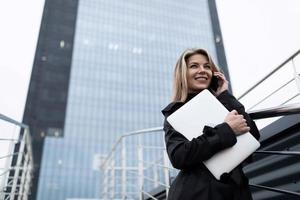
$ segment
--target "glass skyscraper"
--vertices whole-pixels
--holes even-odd
[[[119,137],[126,132],[153,127],[162,126],[163,119],[160,110],[170,102],[173,70],[180,53],[187,48],[194,47],[199,47],[207,49],[226,72],[226,62],[220,63],[219,46],[221,36],[216,37],[218,26],[212,21],[215,14],[207,0],[182,1],[178,0],[153,0],[145,1],[137,0],[111,1],[97,0],[79,0],[77,10],[75,32],[66,105],[66,111],[63,132],[55,134],[46,134],[44,141],[38,185],[37,200],[94,199],[101,198],[101,174],[99,167],[95,161],[97,157],[105,156]],[[61,40],[57,48],[64,49],[66,42]],[[62,6],[56,9],[64,9]]]

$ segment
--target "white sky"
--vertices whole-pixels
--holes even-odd
[[[0,25],[1,29],[0,38],[0,53],[1,57],[0,62],[0,90],[2,95],[0,101],[0,113],[1,113],[18,121],[22,121],[23,113],[31,72],[39,30],[44,3],[44,0],[25,0],[27,1],[18,0],[0,1]]]
[[[300,0],[217,0],[218,13],[221,26],[225,49],[227,59],[231,78],[231,84],[233,88],[233,92],[237,97],[249,88],[298,50],[300,49],[300,29],[299,25],[300,13]]]

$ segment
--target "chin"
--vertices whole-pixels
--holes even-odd
[[[197,91],[201,91],[205,89],[208,89],[208,86],[204,85],[206,86],[200,86],[194,89]]]
[[[210,85],[206,84],[198,84],[196,85],[196,84],[192,86],[194,87],[190,87],[189,92],[195,93],[196,92],[200,92],[205,89],[208,89],[208,86]]]
[[[189,89],[189,93],[198,93],[204,90],[204,89],[208,89],[208,87],[203,87],[199,88],[194,88],[190,90]]]

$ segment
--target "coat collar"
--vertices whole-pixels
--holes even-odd
[[[164,114],[162,115],[167,115],[165,114],[173,110],[174,111],[176,110],[190,100],[198,94],[200,93],[189,93],[186,100],[184,102],[178,101],[172,102],[166,107],[161,111]]]

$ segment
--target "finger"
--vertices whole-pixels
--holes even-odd
[[[246,128],[246,132],[249,132],[250,131],[250,127],[247,126]]]
[[[250,129],[250,127],[246,126],[242,129],[246,132],[248,132]]]
[[[223,76],[219,74],[214,74],[214,77],[215,75],[218,79],[223,80],[225,79],[224,76]]]
[[[238,115],[238,112],[235,110],[233,110],[230,112],[236,115]]]
[[[214,74],[217,74],[224,75],[224,74],[218,71],[215,71]]]
[[[237,114],[238,117],[242,122],[244,118],[243,115]]]
[[[219,72],[214,72],[214,75],[218,76],[225,79],[225,75],[223,73]]]
[[[248,129],[240,129],[239,134],[240,135],[248,132]]]

